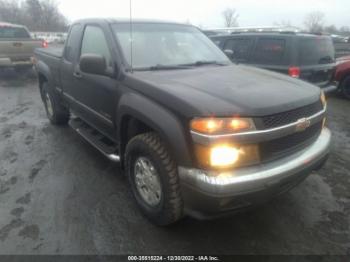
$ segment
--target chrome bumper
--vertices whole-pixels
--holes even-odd
[[[183,187],[191,188],[197,192],[215,197],[228,197],[247,194],[248,193],[265,190],[275,185],[288,178],[293,177],[298,180],[298,175],[310,170],[310,174],[314,167],[328,156],[331,139],[331,133],[328,129],[324,129],[316,142],[304,150],[282,159],[269,163],[257,166],[239,169],[228,172],[222,172],[208,171],[179,167],[179,175]]]
[[[10,67],[28,67],[33,66],[33,64],[30,57],[28,60],[18,61],[13,61],[9,58],[0,58],[0,68],[3,67],[9,68]]]
[[[338,87],[338,86],[336,83],[334,84],[323,87],[321,87],[321,91],[322,89],[325,94],[329,94],[334,92],[337,91]]]

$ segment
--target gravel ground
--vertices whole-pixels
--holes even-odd
[[[22,79],[10,73],[0,75],[0,254],[178,254],[339,254],[350,254],[350,119],[350,102],[335,96],[329,99],[329,125],[334,134],[331,157],[324,169],[310,176],[305,182],[289,193],[260,208],[228,218],[212,221],[199,221],[187,218],[171,228],[158,228],[148,223],[140,214],[129,191],[127,182],[118,166],[110,162],[68,127],[59,128],[49,125],[39,95],[36,80]]]

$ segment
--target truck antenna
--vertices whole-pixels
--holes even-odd
[[[133,29],[132,12],[132,0],[130,0],[130,59],[131,73],[133,73]]]

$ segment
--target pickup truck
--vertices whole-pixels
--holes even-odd
[[[186,215],[201,219],[208,219],[230,214],[253,207],[289,190],[305,179],[312,171],[320,169],[327,159],[332,134],[325,125],[327,103],[324,95],[318,87],[280,74],[242,65],[234,65],[218,47],[197,28],[189,25],[168,22],[136,20],[131,24],[127,21],[110,19],[87,19],[75,22],[71,27],[64,49],[37,49],[35,53],[40,93],[49,119],[53,125],[70,124],[78,133],[112,161],[119,162],[128,178],[133,195],[143,214],[156,225],[170,225]]]
[[[46,47],[46,43],[40,40],[33,40],[31,37],[29,32],[26,27],[23,26],[0,22],[0,70],[7,68],[13,68],[18,71],[24,71],[33,68],[33,63],[32,59],[34,55],[34,49],[41,47]]]

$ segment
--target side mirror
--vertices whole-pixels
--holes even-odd
[[[99,75],[107,75],[107,65],[105,57],[101,55],[93,54],[85,54],[81,56],[79,64],[80,66],[80,70],[85,73]]]
[[[231,49],[227,49],[223,51],[225,52],[224,53],[231,59],[235,58],[234,57],[234,51],[230,50]]]

